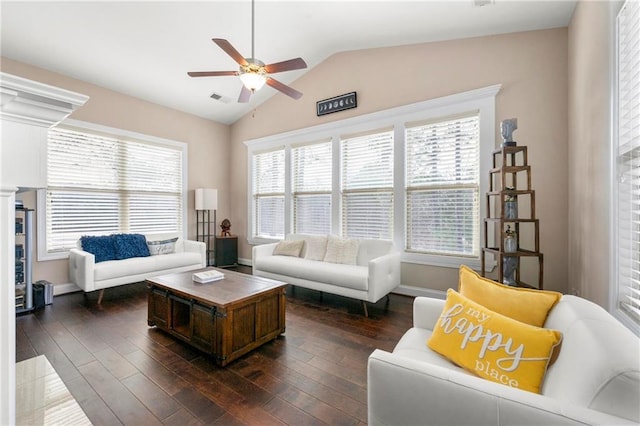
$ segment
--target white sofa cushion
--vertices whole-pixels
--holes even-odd
[[[200,254],[193,252],[184,252],[145,257],[140,257],[96,263],[94,269],[94,280],[100,281],[134,275],[149,273],[155,271],[160,271],[185,266],[192,265],[200,263]]]
[[[302,278],[311,281],[315,281],[365,291],[368,289],[368,267],[353,265],[336,264],[299,258],[283,256],[267,256],[255,260],[254,267],[262,271],[298,278]]]
[[[307,238],[305,238],[305,248],[303,258],[310,260],[323,261],[327,248],[328,238],[325,236],[310,236]]]
[[[274,249],[273,254],[275,256],[279,255],[284,256],[300,257],[300,254],[303,248],[305,243],[303,240],[295,241],[291,241],[283,240],[278,243]]]
[[[345,239],[334,236],[329,236],[324,259],[325,262],[341,264],[355,265],[357,260],[359,245],[359,241],[354,239]]]

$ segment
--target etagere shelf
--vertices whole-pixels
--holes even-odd
[[[531,186],[531,168],[528,163],[527,146],[503,146],[492,153],[492,167],[489,173],[489,190],[486,194],[487,217],[484,221],[484,245],[481,258],[481,275],[486,276],[487,254],[493,255],[498,266],[498,281],[514,286],[543,289],[543,255],[540,251],[539,238],[539,221],[535,215],[535,192]],[[532,258],[537,261],[537,282],[525,282],[521,275],[524,258]],[[492,246],[490,241],[495,241]]]

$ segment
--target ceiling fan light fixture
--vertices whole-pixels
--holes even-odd
[[[239,77],[246,88],[253,92],[261,89],[266,82],[267,74],[263,63],[252,58],[248,60],[248,64],[240,67]]]

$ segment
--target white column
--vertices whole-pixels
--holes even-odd
[[[15,192],[18,188],[0,188],[0,378],[0,425],[15,425],[15,364],[16,360],[15,323]]]

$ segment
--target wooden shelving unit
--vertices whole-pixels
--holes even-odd
[[[497,263],[499,282],[517,286],[538,289],[543,289],[543,255],[540,251],[539,244],[539,222],[535,214],[535,192],[531,186],[531,168],[528,164],[527,146],[508,146],[495,150],[492,155],[493,164],[489,174],[489,190],[486,195],[486,204],[488,216],[484,221],[484,236],[485,246],[482,250],[481,261],[481,275],[486,276],[486,260],[487,254],[493,255]],[[537,283],[524,281],[521,276],[523,258],[532,258],[538,262]],[[516,251],[505,251],[505,237],[508,229],[515,232]],[[515,266],[515,272],[511,282],[505,282],[505,274],[504,267],[506,261]],[[493,237],[494,245],[490,246],[490,237]],[[511,203],[507,208],[507,202]]]

